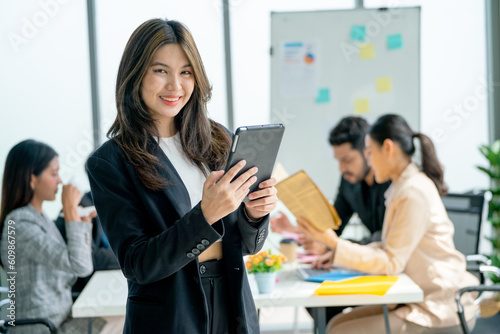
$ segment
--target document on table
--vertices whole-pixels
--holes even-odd
[[[275,185],[278,191],[278,197],[296,218],[303,217],[306,219],[319,230],[324,231],[328,229],[338,229],[341,223],[341,221],[335,208],[330,204],[321,191],[304,171],[300,171]]]
[[[329,295],[352,294],[363,294],[384,295],[394,284],[398,279],[398,276],[362,276],[359,277],[339,282],[324,281],[315,291],[315,294],[320,295]]]

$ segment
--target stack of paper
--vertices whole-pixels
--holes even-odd
[[[335,208],[330,204],[321,191],[304,171],[301,171],[280,182],[276,185],[278,192],[278,197],[291,212],[297,218],[303,217],[319,230],[324,231],[328,229],[336,229],[340,226],[341,221]]]
[[[384,295],[397,280],[399,276],[363,276],[339,282],[335,282],[325,281],[315,290],[315,294],[320,295],[330,295],[353,294],[363,294]]]

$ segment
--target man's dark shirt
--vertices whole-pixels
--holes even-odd
[[[336,232],[339,236],[353,214],[357,213],[363,223],[368,229],[372,235],[375,233],[374,238],[366,241],[379,241],[382,228],[385,210],[385,200],[384,193],[392,182],[389,181],[380,185],[374,181],[373,186],[368,186],[364,180],[356,184],[352,184],[342,178],[338,193],[334,205],[343,223]]]

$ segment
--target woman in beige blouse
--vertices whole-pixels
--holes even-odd
[[[389,318],[392,333],[461,333],[454,296],[454,292],[464,286],[478,284],[477,279],[466,271],[466,264],[464,256],[456,250],[453,242],[454,226],[448,217],[440,196],[446,193],[446,186],[443,179],[443,169],[437,158],[432,141],[425,135],[413,132],[405,120],[398,115],[385,115],[378,119],[367,136],[365,153],[370,166],[374,170],[377,183],[382,183],[391,180],[392,184],[385,194],[386,200],[386,209],[382,232],[382,241],[363,246],[339,238],[332,229],[321,233],[303,219],[297,220],[306,234],[326,244],[332,251],[317,262],[316,266],[327,264],[346,267],[372,274],[396,275],[404,272],[424,290],[423,302],[390,307]],[[329,333],[381,333],[385,331],[382,306],[364,306],[355,308],[349,313],[337,315],[328,324]],[[462,300],[466,306],[466,318],[471,328],[475,325],[475,309],[471,296],[465,295]],[[416,141],[420,143],[422,168],[412,161]]]

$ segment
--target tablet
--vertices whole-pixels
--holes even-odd
[[[226,172],[237,163],[242,160],[246,160],[246,165],[236,176],[236,178],[249,169],[255,166],[259,169],[256,175],[258,180],[250,187],[250,192],[258,191],[258,185],[262,182],[270,178],[272,173],[284,131],[284,124],[267,124],[269,125],[247,126],[239,127],[236,131],[234,136],[225,170]]]

